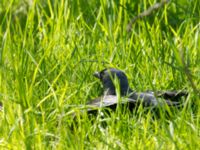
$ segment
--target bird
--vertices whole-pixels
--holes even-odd
[[[127,104],[131,107],[129,108],[134,108],[136,105],[141,104],[146,107],[159,107],[167,105],[170,106],[176,106],[180,105],[180,102],[178,101],[181,97],[185,97],[189,94],[185,91],[179,91],[175,90],[171,91],[152,91],[150,90],[142,92],[135,92],[137,91],[131,89],[126,75],[123,71],[113,68],[106,68],[99,72],[95,72],[93,76],[99,79],[103,86],[103,95],[90,101],[85,104],[90,107],[87,112],[92,112],[95,110],[91,108],[93,107],[96,108],[108,108],[115,109],[119,103],[123,104]]]

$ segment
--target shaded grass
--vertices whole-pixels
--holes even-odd
[[[67,148],[72,149],[146,149],[199,149],[199,98],[198,94],[200,87],[199,83],[200,79],[199,23],[200,13],[198,9],[200,5],[198,0],[182,0],[178,2],[172,1],[164,8],[154,13],[149,17],[134,24],[130,33],[126,33],[126,27],[131,17],[140,13],[156,1],[145,1],[147,0],[131,2],[124,0],[119,2],[102,0],[98,1],[61,1],[13,1],[9,2],[5,1],[0,2],[0,37],[1,41],[0,52],[0,100],[3,104],[3,109],[0,113],[0,146],[5,149],[48,149],[63,149]],[[75,105],[83,104],[87,101],[101,94],[101,87],[91,74],[106,67],[114,67],[125,71],[129,79],[131,88],[141,91],[151,89],[155,90],[166,89],[187,89],[190,93],[183,108],[179,110],[172,110],[170,118],[166,117],[165,112],[161,110],[161,117],[153,119],[152,111],[146,111],[142,108],[137,111],[123,113],[119,112],[111,113],[110,117],[103,118],[99,115],[91,120],[86,114],[75,123],[69,112],[80,109]],[[78,124],[72,132],[71,128],[72,124]],[[101,123],[106,122],[106,127]]]

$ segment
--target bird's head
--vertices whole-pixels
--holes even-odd
[[[121,96],[123,96],[127,94],[129,92],[130,92],[128,81],[127,77],[124,72],[121,71],[113,68],[108,68],[110,69],[105,69],[99,72],[95,72],[94,75],[96,78],[100,79],[100,80],[103,85],[104,90],[104,94],[109,95],[116,95],[116,82],[114,81],[118,81],[120,92]]]

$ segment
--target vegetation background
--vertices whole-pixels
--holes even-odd
[[[163,7],[133,24],[131,31],[127,32],[126,28],[130,20],[159,1],[152,0],[51,0],[0,0],[0,101],[3,105],[0,115],[0,149],[192,149],[200,149],[200,109],[199,105],[200,71],[200,0],[172,0]],[[100,113],[97,117],[89,118],[86,114],[75,121],[72,116],[72,112],[80,112],[79,105],[100,95],[102,91],[100,83],[91,74],[106,67],[112,67],[120,69],[126,72],[132,88],[138,91],[168,89],[187,89],[190,94],[184,101],[184,107],[180,109],[167,110],[167,116],[164,110],[160,110],[160,117],[154,117],[152,112],[141,108],[133,112],[125,112],[119,111],[111,113],[110,117],[101,118]]]

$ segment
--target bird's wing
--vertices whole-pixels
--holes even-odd
[[[129,103],[135,103],[138,101],[131,98],[128,98],[124,97],[118,98],[117,96],[113,95],[106,95],[101,97],[100,97],[86,104],[89,106],[100,107],[108,107],[112,105],[117,105],[115,104],[121,103],[123,104],[128,102]]]
[[[177,100],[178,100],[182,97],[187,97],[188,96],[188,92],[184,91],[157,91],[159,92],[155,92],[155,95],[158,97],[163,97],[164,99]]]
[[[148,92],[150,91],[146,92],[134,93],[133,97],[132,95],[133,99],[137,99],[137,102],[141,103],[145,106],[152,106],[159,107],[167,104],[169,106],[176,106],[180,105],[180,102],[175,101],[171,101],[167,99],[164,99],[155,97],[153,92]]]
[[[130,96],[129,98],[127,97],[122,97],[118,98],[118,96],[114,95],[108,95],[102,96],[91,101],[87,103],[84,107],[82,106],[81,108],[85,110],[86,108],[87,112],[94,113],[96,113],[99,107],[100,108],[108,108],[115,109],[118,103],[119,104],[124,104],[128,103],[130,109],[134,108],[135,106],[135,104],[141,104],[141,103],[145,106],[152,106],[156,108],[157,107],[162,107],[166,105],[171,106],[180,106],[180,102],[178,102],[167,100],[160,98],[156,98],[152,93],[148,92],[143,92],[139,93],[134,93],[135,96],[134,97]]]
[[[125,97],[118,98],[116,95],[106,95],[95,99],[95,100],[88,102],[90,103],[85,104],[90,107],[98,107],[96,108],[103,107],[108,107],[113,105],[117,105],[119,103],[123,104],[126,103],[132,103],[136,104],[141,103],[145,106],[152,106],[159,107],[165,105],[172,106],[176,106],[180,105],[180,102],[174,101],[172,101],[168,99],[159,98],[155,97],[152,93],[147,92],[143,92],[139,93],[135,93],[133,94],[138,96],[130,96],[129,98]]]
[[[188,96],[188,92],[184,90],[174,90],[160,91],[156,91],[148,90],[143,93],[147,93],[155,95],[157,97],[163,97],[165,99],[171,99],[173,100],[178,99],[182,97],[186,97]]]

